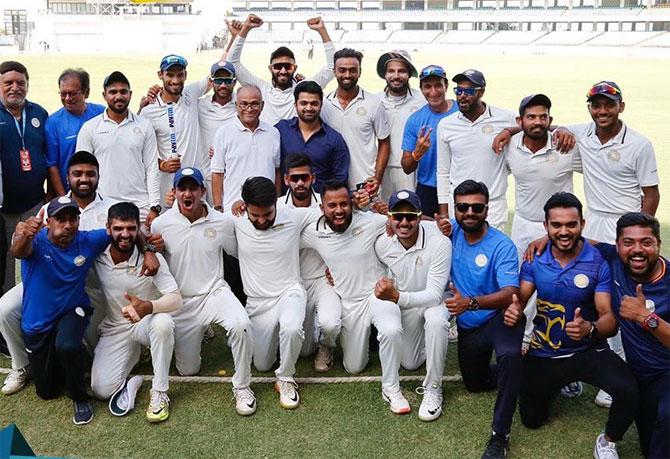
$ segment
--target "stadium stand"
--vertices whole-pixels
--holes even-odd
[[[639,46],[647,48],[647,47],[652,48],[670,48],[670,33],[668,32],[658,35],[650,39],[640,43]]]
[[[401,30],[393,32],[388,39],[388,43],[401,45],[402,44],[428,44],[433,42],[441,32],[437,30]]]
[[[632,46],[647,40],[661,34],[661,32],[604,32],[585,44],[587,46],[602,46],[615,47]]]
[[[345,44],[370,43],[386,43],[391,33],[389,30],[350,30],[345,33],[341,40]]]
[[[524,45],[533,43],[548,32],[535,32],[529,31],[525,32],[513,31],[499,31],[486,40],[484,44],[490,44],[499,45],[503,44],[508,45]]]
[[[493,31],[450,31],[436,39],[436,44],[481,44],[496,32]]]
[[[556,31],[547,34],[541,37],[532,44],[537,45],[560,46],[575,46],[580,45],[592,39],[601,33],[597,32],[571,31]]]

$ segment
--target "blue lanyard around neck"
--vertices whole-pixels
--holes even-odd
[[[22,149],[25,149],[25,139],[26,117],[26,113],[25,106],[22,111],[22,124],[20,127],[18,122],[15,117],[13,117],[17,131],[21,139],[22,147]]]

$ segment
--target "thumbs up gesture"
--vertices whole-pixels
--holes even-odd
[[[583,318],[581,314],[581,308],[576,308],[574,312],[574,316],[573,320],[567,323],[565,329],[568,336],[572,339],[576,341],[581,340],[589,334],[591,327],[591,323]]]
[[[445,304],[451,315],[457,315],[467,310],[469,306],[470,298],[467,297],[463,297],[459,291],[451,281],[448,288],[451,292],[453,296],[445,300]]]
[[[641,324],[642,324],[644,320],[650,313],[646,307],[646,298],[643,292],[641,283],[636,286],[636,296],[632,296],[624,295],[621,301],[619,312],[621,318],[627,320],[636,321]]]
[[[504,324],[509,327],[515,326],[518,322],[522,314],[522,307],[516,294],[513,294],[512,303],[505,309],[504,318]]]
[[[44,217],[45,211],[42,207],[37,215],[38,216],[30,217],[26,221],[18,223],[15,230],[16,235],[24,237],[30,240],[32,240],[35,236],[44,226]]]
[[[145,316],[152,313],[153,307],[151,302],[142,300],[134,295],[125,292],[124,297],[129,303],[125,306],[122,309],[123,316],[131,322],[134,323],[138,322]]]

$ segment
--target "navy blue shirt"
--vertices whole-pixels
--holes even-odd
[[[523,262],[520,275],[521,280],[531,283],[535,286],[537,293],[537,312],[530,344],[530,354],[537,357],[552,358],[569,355],[589,348],[593,343],[588,337],[578,341],[572,340],[565,331],[566,324],[574,319],[575,308],[580,308],[582,317],[586,320],[596,321],[598,316],[594,300],[595,293],[599,292],[610,293],[611,276],[608,264],[596,249],[585,240],[582,249],[576,258],[563,267],[556,260],[552,252],[551,242],[542,254],[531,262]]]
[[[89,231],[78,231],[73,240],[66,248],[57,247],[48,239],[47,228],[43,228],[32,242],[32,252],[30,256],[22,260],[21,271],[24,286],[22,320],[22,332],[31,334],[47,332],[63,314],[79,307],[90,307],[90,301],[84,290],[87,274],[95,259],[109,244],[110,238],[104,229]]]
[[[282,173],[286,173],[285,161],[291,155],[297,153],[305,153],[312,162],[312,172],[315,177],[314,189],[318,194],[321,190],[321,185],[330,180],[335,180],[346,183],[348,182],[349,161],[349,151],[345,141],[341,134],[322,121],[320,130],[315,133],[305,142],[302,134],[298,126],[298,117],[286,120],[281,120],[274,126],[279,130],[281,138],[281,167]]]
[[[670,351],[655,337],[635,321],[621,319],[619,313],[622,297],[626,295],[636,297],[637,283],[630,276],[624,264],[619,257],[613,244],[599,243],[596,247],[609,264],[612,275],[612,307],[618,319],[627,363],[635,375],[642,379],[655,379],[670,372]],[[649,283],[642,284],[642,289],[646,299],[646,306],[650,313],[654,312],[665,321],[670,321],[670,266],[667,259],[660,257],[663,268],[661,275]]]
[[[23,143],[14,117],[0,101],[0,159],[2,166],[2,179],[4,199],[3,204],[3,211],[7,213],[16,214],[24,212],[34,207],[44,199],[44,183],[47,176],[45,124],[48,114],[46,110],[39,105],[26,100],[25,105],[25,134]],[[21,165],[20,150],[25,147],[29,152],[31,167],[30,171],[24,171]],[[19,129],[22,129],[22,121],[18,121]]]

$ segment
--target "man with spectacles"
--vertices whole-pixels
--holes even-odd
[[[416,370],[426,361],[426,376],[421,387],[416,390],[424,395],[417,415],[423,421],[433,421],[442,414],[442,383],[448,343],[449,313],[442,303],[451,267],[451,241],[438,230],[433,222],[421,222],[421,202],[418,194],[408,190],[400,190],[392,195],[389,201],[389,221],[394,237],[379,236],[375,244],[375,251],[379,259],[387,269],[387,275],[378,280],[375,287],[375,297],[396,303],[400,309],[403,333],[402,342],[401,365],[408,370]]]
[[[235,67],[238,79],[242,85],[254,85],[260,88],[266,104],[261,115],[262,120],[273,126],[280,120],[293,118],[296,114],[296,108],[294,104],[293,90],[297,82],[295,76],[298,67],[295,62],[295,54],[288,48],[283,45],[272,52],[268,68],[273,79],[269,82],[255,75],[241,63],[241,54],[249,31],[263,26],[263,19],[251,13],[244,22],[233,21],[228,24],[228,30],[235,39],[228,54],[228,59]],[[333,57],[335,49],[324,23],[320,16],[308,20],[307,25],[310,29],[318,32],[324,45],[325,59],[326,65],[310,78],[323,88],[333,79]]]
[[[45,131],[47,139],[47,164],[49,172],[49,180],[54,190],[57,195],[65,195],[70,187],[67,181],[69,159],[75,153],[78,133],[85,122],[101,114],[106,109],[103,105],[87,102],[90,92],[90,77],[87,71],[80,68],[75,69],[69,68],[62,72],[58,79],[60,99],[63,107],[50,115],[45,124]]]
[[[492,433],[483,455],[482,459],[504,458],[507,453],[512,420],[521,383],[522,362],[521,349],[524,328],[522,322],[510,327],[503,323],[504,309],[511,304],[513,296],[519,292],[518,261],[515,245],[507,236],[487,222],[489,207],[489,193],[485,183],[466,180],[455,187],[453,194],[456,223],[452,233],[453,257],[459,263],[452,265],[450,289],[453,295],[445,301],[447,308],[451,314],[457,316],[458,336],[458,359],[465,388],[472,393],[497,389],[497,396],[493,414]],[[496,364],[490,365],[493,350],[496,355]]]
[[[513,112],[489,105],[482,101],[486,86],[484,75],[479,70],[469,69],[453,77],[452,81],[456,83],[454,90],[457,98],[459,113],[445,118],[439,122],[437,132],[437,180],[439,211],[442,216],[454,215],[451,195],[458,184],[468,179],[484,182],[491,194],[488,210],[488,220],[491,226],[503,230],[507,220],[507,203],[506,199],[507,181],[507,174],[502,156],[491,157],[490,150],[494,136],[502,129],[516,122]]]
[[[279,121],[275,126],[280,131],[281,145],[282,171],[287,171],[285,162],[290,155],[297,153],[304,153],[310,158],[315,179],[313,186],[316,192],[320,192],[321,185],[330,180],[347,181],[349,169],[349,151],[343,136],[321,120],[321,112],[323,101],[323,90],[315,81],[304,81],[296,85],[294,91],[295,105],[297,116],[291,119]]]
[[[442,119],[458,111],[458,106],[455,101],[446,98],[448,83],[445,70],[441,67],[436,65],[431,65],[424,68],[419,75],[421,91],[427,103],[419,110],[409,117],[404,127],[402,165],[404,172],[409,174],[417,171],[417,180],[416,191],[421,200],[423,213],[431,218],[438,211],[437,182],[436,168],[437,164],[436,152],[437,142],[437,126]]]
[[[263,176],[273,181],[279,192],[281,188],[280,157],[280,134],[276,128],[259,119],[264,106],[261,90],[257,86],[247,85],[238,89],[236,98],[237,116],[233,117],[218,129],[213,140],[214,154],[211,161],[214,210],[230,211],[234,203],[241,198],[242,186],[247,178],[255,176]]]

